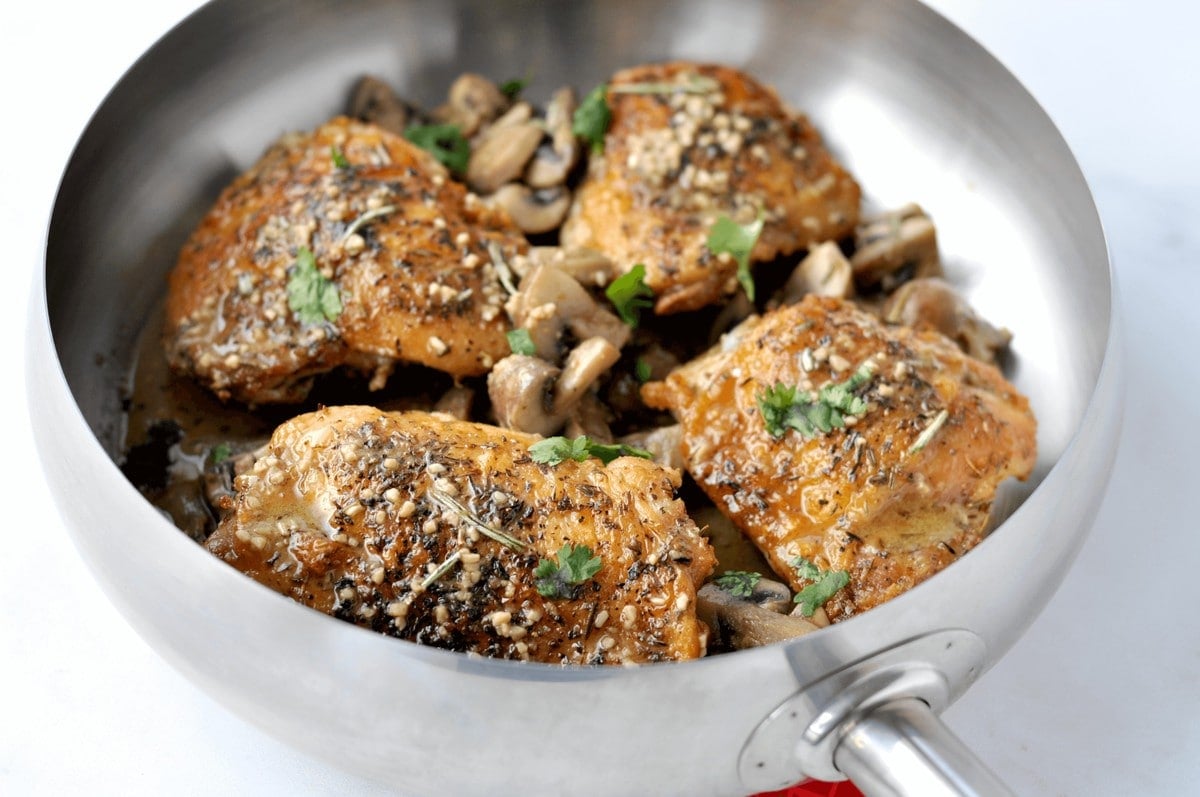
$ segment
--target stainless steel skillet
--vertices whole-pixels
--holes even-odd
[[[780,786],[806,775],[834,780],[849,774],[869,793],[937,794],[929,776],[949,793],[1001,788],[957,748],[934,718],[1009,647],[1050,597],[1081,543],[1106,482],[1119,418],[1118,350],[1107,251],[1091,197],[1068,148],[1032,98],[976,44],[928,9],[911,2],[411,2],[304,0],[246,3],[216,0],[176,28],[134,66],[100,107],[67,166],[50,226],[43,279],[35,289],[29,341],[31,407],[47,476],[82,553],[113,600],[156,650],[224,703],[294,745],[412,793],[493,793],[501,783],[537,794],[738,794]],[[155,303],[186,232],[225,182],[283,130],[311,127],[340,108],[352,80],[364,72],[381,73],[416,98],[431,102],[465,69],[504,77],[532,72],[534,97],[568,81],[585,90],[623,65],[675,57],[728,62],[763,78],[811,116],[878,206],[920,201],[937,223],[949,273],[984,315],[1016,331],[1012,376],[1038,412],[1041,456],[1034,482],[1009,491],[998,504],[999,527],[985,543],[942,574],[882,608],[788,644],[692,662],[627,670],[568,670],[476,660],[385,639],[299,607],[215,561],[162,519],[114,467],[121,436],[120,388],[130,368],[137,331]],[[929,775],[927,763],[966,774]]]

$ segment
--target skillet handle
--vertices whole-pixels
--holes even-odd
[[[913,698],[901,698],[874,707],[854,719],[844,731],[834,752],[834,764],[868,797],[1011,797],[1013,793],[963,744],[923,701]]]

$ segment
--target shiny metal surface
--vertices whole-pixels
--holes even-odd
[[[836,673],[867,674],[875,655],[933,633],[965,628],[980,641],[983,664],[967,677],[915,659],[902,666],[945,675],[949,700],[1010,646],[1050,597],[1077,552],[1107,480],[1119,421],[1119,348],[1107,251],[1090,193],[1065,143],[1032,98],[999,64],[942,18],[915,2],[784,0],[749,2],[414,2],[303,0],[215,1],[178,26],[129,71],[93,118],[66,170],[49,230],[45,270],[32,298],[28,345],[30,405],[46,475],[83,558],[129,621],[165,658],[228,707],[301,749],[411,793],[484,794],[513,781],[532,794],[743,794],[751,789],[739,771],[739,754],[759,726],[786,700]],[[378,636],[295,605],[211,558],[168,524],[113,465],[121,435],[120,388],[130,367],[135,333],[163,290],[177,247],[221,186],[284,130],[311,127],[341,108],[349,86],[362,72],[377,72],[420,101],[432,102],[460,71],[535,75],[528,94],[542,98],[564,81],[586,89],[622,65],[674,56],[729,62],[775,84],[785,99],[806,110],[864,187],[870,206],[920,202],[936,221],[949,274],[982,313],[1016,332],[1011,373],[1039,416],[1040,459],[1033,481],[1008,491],[997,507],[1002,524],[987,541],[951,568],[883,607],[788,644],[676,665],[614,670],[568,670],[471,659]]]
[[[835,765],[835,753],[846,731],[875,708],[901,698],[916,698],[935,712],[941,712],[971,684],[984,667],[987,650],[982,640],[974,633],[961,629],[936,631],[870,654],[865,660],[846,664],[783,701],[752,733],[739,757],[739,772],[743,784],[756,791],[778,790],[807,776],[828,781],[843,780],[846,774]]]
[[[835,762],[840,770],[848,774],[864,793],[879,797],[1011,797],[1013,793],[957,739],[922,701],[909,697],[881,705],[865,713],[845,731],[835,753]]]

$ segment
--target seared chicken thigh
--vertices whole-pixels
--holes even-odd
[[[429,153],[380,128],[338,117],[309,134],[288,134],[224,191],[184,246],[169,281],[165,343],[172,368],[194,377],[221,396],[252,404],[302,401],[315,375],[344,365],[373,374],[373,388],[382,386],[395,362],[420,363],[456,376],[481,375],[509,351],[505,336],[509,324],[501,308],[506,297],[493,259],[505,259],[525,250],[525,240],[506,217],[475,202]]]
[[[213,553],[272,589],[341,619],[411,641],[494,657],[557,663],[622,664],[693,658],[704,654],[705,627],[695,617],[695,592],[714,567],[714,556],[675,495],[679,474],[642,458],[620,457],[605,465],[597,459],[538,465],[528,451],[538,437],[422,412],[386,413],[368,407],[337,407],[299,416],[279,427],[251,471],[238,477],[232,507],[206,545]],[[588,577],[546,582],[546,569],[564,568],[563,544],[575,545],[576,564],[594,555],[600,564]]]
[[[1036,426],[1027,402],[993,366],[971,359],[940,334],[888,326],[846,302],[809,296],[800,303],[742,323],[707,354],[642,389],[648,404],[671,410],[683,426],[682,452],[690,473],[719,508],[761,549],[777,572],[799,590],[813,583],[818,572],[846,571],[849,581],[823,607],[831,619],[842,619],[890,599],[937,572],[981,540],[998,483],[1010,476],[1026,479],[1035,463]]]
[[[711,226],[722,214],[743,225],[762,217],[765,226],[752,252],[752,261],[763,261],[851,233],[859,217],[860,189],[851,176],[834,160],[807,119],[785,107],[774,92],[743,73],[728,67],[675,62],[635,67],[618,72],[608,85],[607,100],[612,116],[601,155],[594,154],[561,233],[563,245],[601,250],[627,271],[640,262],[646,266],[646,284],[657,294],[656,312],[667,313],[696,309],[716,302],[737,288],[735,260],[727,255],[716,256],[705,246]]]

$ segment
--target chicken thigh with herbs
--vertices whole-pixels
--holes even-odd
[[[358,406],[325,409],[299,416],[278,428],[250,471],[236,477],[236,495],[207,547],[219,557],[269,587],[311,607],[386,634],[429,645],[494,657],[558,663],[621,664],[693,658],[704,654],[706,629],[695,617],[695,593],[714,567],[714,555],[675,495],[680,473],[637,457],[536,462],[529,450],[539,437],[422,412],[390,413]]]
[[[721,66],[674,62],[633,67],[615,74],[604,92],[612,120],[603,139],[603,154],[594,153],[560,236],[564,245],[602,250],[626,272],[639,263],[646,265],[646,283],[657,296],[655,307],[658,314],[692,310],[717,302],[737,289],[737,264],[731,254],[715,254],[706,244],[714,223],[723,216],[742,226],[762,220],[763,228],[750,256],[752,261],[765,261],[850,234],[859,217],[860,189],[852,177],[832,158],[807,118],[788,109],[773,91],[739,70]]]
[[[1027,478],[1036,458],[1036,424],[1027,402],[995,367],[968,357],[942,335],[891,326],[841,300],[809,296],[798,304],[750,319],[725,336],[712,351],[642,389],[649,405],[670,410],[682,424],[682,451],[688,470],[711,499],[762,550],[776,571],[823,606],[830,619],[838,620],[870,608],[906,591],[955,560],[982,539],[997,486],[1007,477]]]
[[[221,396],[253,404],[299,402],[309,393],[315,375],[344,365],[372,375],[372,387],[382,387],[396,362],[420,363],[457,377],[481,374],[509,352],[500,262],[526,249],[525,239],[502,212],[491,211],[471,196],[430,153],[375,125],[337,118],[310,133],[285,135],[249,170],[226,189],[185,244],[169,280],[165,337],[168,358],[174,370],[192,376]]]

